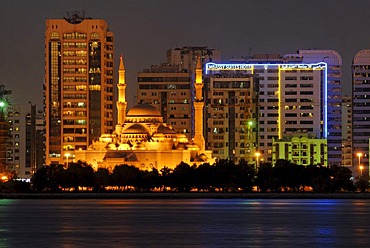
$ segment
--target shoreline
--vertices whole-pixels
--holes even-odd
[[[70,192],[66,193],[0,193],[0,200],[5,199],[370,199],[370,193],[362,193],[358,192],[354,193],[310,193],[306,192],[298,193],[226,193],[193,192],[187,193],[165,192],[134,193],[130,192],[107,193],[75,192]]]

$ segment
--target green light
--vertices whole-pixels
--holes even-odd
[[[248,121],[248,125],[251,126],[253,126],[253,121]]]
[[[5,102],[4,101],[0,101],[0,107],[5,107]]]

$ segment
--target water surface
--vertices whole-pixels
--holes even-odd
[[[192,199],[145,199],[141,200],[73,199],[2,199],[0,203],[0,247],[156,247],[366,247],[370,240],[370,200],[316,199],[312,200],[272,199],[255,200],[247,199],[214,199],[210,200]]]

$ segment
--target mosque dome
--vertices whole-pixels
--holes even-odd
[[[198,157],[202,162],[206,162],[208,158],[204,153],[200,154]]]
[[[130,109],[127,114],[127,117],[162,117],[160,112],[153,106],[149,104],[138,104]]]
[[[146,150],[145,146],[144,145],[140,143],[136,143],[133,147],[132,149],[135,150]]]
[[[123,133],[126,134],[147,134],[148,132],[145,128],[145,127],[139,124],[135,124],[129,127],[125,130],[124,131]]]
[[[157,132],[165,134],[175,134],[176,132],[172,129],[166,126],[162,125],[157,129]]]

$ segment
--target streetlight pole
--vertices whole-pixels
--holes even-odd
[[[66,166],[68,169],[68,162],[69,156],[72,154],[69,153],[67,153],[65,154],[66,158]]]
[[[356,155],[358,156],[358,164],[361,174],[362,177],[362,171],[364,167],[361,165],[361,158],[363,154],[360,152],[359,151]]]
[[[357,153],[358,159],[358,164],[360,167],[361,163],[361,161],[360,163],[361,159],[361,158],[363,154],[360,152]]]
[[[259,157],[261,154],[261,153],[257,151],[255,154],[256,158],[256,172],[258,170],[259,166]]]

